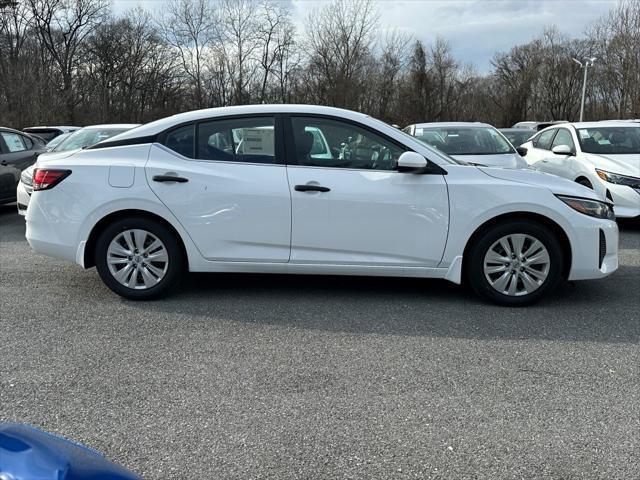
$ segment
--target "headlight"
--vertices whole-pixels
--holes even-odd
[[[640,178],[628,176],[621,175],[597,169],[596,168],[597,175],[602,179],[610,183],[638,188],[640,188]]]
[[[594,200],[576,197],[557,195],[556,196],[570,207],[579,212],[592,217],[603,219],[615,220],[615,215],[612,207],[613,206],[607,203]]]
[[[26,185],[28,186],[32,186],[32,173],[31,169],[27,170],[22,171],[21,176],[21,182]]]

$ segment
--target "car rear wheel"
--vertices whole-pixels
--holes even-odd
[[[184,258],[179,242],[171,230],[159,222],[147,218],[138,217],[127,219],[120,219],[111,224],[99,235],[96,246],[95,265],[102,279],[107,286],[116,293],[127,298],[139,300],[157,298],[165,295],[178,285],[184,269]]]
[[[543,225],[532,221],[512,221],[493,227],[482,233],[470,250],[470,257],[467,263],[467,276],[471,286],[478,295],[494,303],[512,306],[523,306],[536,302],[556,286],[561,279],[563,262],[563,253],[561,245],[552,231]]]

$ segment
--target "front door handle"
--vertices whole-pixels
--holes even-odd
[[[160,182],[172,182],[183,183],[188,182],[188,179],[183,177],[176,176],[170,175],[156,175],[152,177],[153,181]]]
[[[305,184],[303,185],[297,185],[294,187],[295,191],[306,192],[310,191],[325,192],[329,192],[330,188],[318,185],[310,184]]]

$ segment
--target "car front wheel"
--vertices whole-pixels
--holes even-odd
[[[493,227],[482,233],[470,250],[470,256],[467,266],[467,276],[474,291],[484,298],[494,303],[512,306],[523,306],[536,302],[555,287],[562,278],[563,250],[555,234],[548,228],[536,222],[524,221],[511,221]]]
[[[161,223],[147,218],[119,219],[111,224],[99,235],[96,246],[95,265],[102,279],[107,286],[116,293],[127,298],[139,300],[157,298],[165,295],[178,285],[184,269],[184,259],[180,245],[173,232]]]

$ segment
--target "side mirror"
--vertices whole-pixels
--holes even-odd
[[[553,146],[552,151],[553,153],[559,155],[564,155],[569,156],[574,155],[574,153],[572,149],[567,145],[558,145],[554,147]]]
[[[523,157],[526,156],[528,151],[527,148],[520,146],[516,148],[516,152],[521,156]]]
[[[420,154],[412,151],[408,151],[401,154],[398,160],[397,164],[399,172],[421,173],[428,167],[428,162],[426,158]]]

